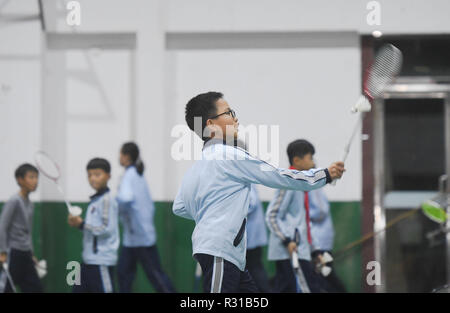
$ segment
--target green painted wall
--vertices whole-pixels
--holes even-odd
[[[67,215],[64,203],[52,202],[35,203],[35,213],[33,235],[33,239],[36,255],[47,260],[48,268],[48,274],[43,281],[46,292],[69,292],[72,288],[66,284],[66,276],[69,271],[65,268],[69,261],[81,261],[81,248],[82,232],[67,225]],[[194,283],[195,263],[191,256],[191,236],[194,226],[193,222],[173,215],[170,202],[156,202],[155,224],[158,236],[157,243],[163,267],[174,283],[179,292],[192,292]],[[331,207],[332,216],[336,231],[335,244],[336,251],[352,241],[361,237],[360,228],[361,215],[359,202],[332,202]],[[354,292],[361,292],[361,254],[358,247],[347,252],[343,257],[336,261],[335,267],[337,272],[349,291]],[[141,268],[139,266],[134,287],[134,292],[154,292],[153,288],[147,280]],[[265,260],[264,264],[271,277],[275,271],[274,263]],[[88,203],[73,203],[85,209]],[[0,203],[1,208],[4,203]],[[268,203],[264,203],[265,208]]]

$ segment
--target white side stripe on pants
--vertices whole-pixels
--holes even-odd
[[[224,265],[223,258],[219,257],[214,257],[213,271],[212,275],[211,284],[211,293],[221,293],[221,288],[223,277]]]
[[[103,265],[100,265],[100,272],[103,286],[105,293],[112,293],[113,291],[110,275],[108,269],[108,267]]]
[[[4,270],[0,270],[0,293],[4,293],[6,288],[7,280],[7,276]]]
[[[300,293],[310,293],[310,290],[303,272],[301,268],[301,266],[300,266],[296,269],[294,269],[296,276],[296,281],[300,290]]]

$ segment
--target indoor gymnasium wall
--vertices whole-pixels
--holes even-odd
[[[17,187],[14,180],[14,170],[22,162],[26,161],[31,162],[33,152],[37,150],[40,144],[41,134],[40,130],[41,120],[41,112],[40,108],[41,100],[41,62],[40,24],[38,19],[32,20],[25,23],[7,23],[3,21],[9,16],[31,16],[37,13],[37,2],[29,5],[23,1],[19,1],[2,9],[2,17],[0,21],[0,156],[0,201],[4,201],[16,191]],[[16,40],[17,36],[23,40]]]

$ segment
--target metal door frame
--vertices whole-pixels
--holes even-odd
[[[389,86],[386,90],[382,98],[375,99],[373,111],[374,115],[374,127],[373,131],[374,139],[374,206],[373,210],[374,214],[374,231],[378,231],[386,226],[386,210],[383,203],[385,195],[384,184],[384,144],[385,140],[384,125],[385,99],[398,98],[434,98],[443,99],[444,103],[444,119],[446,162],[445,169],[448,176],[450,173],[450,85],[438,84],[434,83],[430,77],[423,78],[404,78],[403,80]],[[385,231],[374,237],[374,254],[376,261],[380,263],[381,285],[376,286],[376,292],[386,292],[386,242]],[[446,233],[446,239],[447,251],[446,255],[447,261],[446,263],[447,283],[450,283],[450,233]],[[447,192],[450,198],[450,184],[447,184]],[[450,213],[450,204],[447,208],[447,213]],[[447,227],[450,227],[450,221],[447,219]]]

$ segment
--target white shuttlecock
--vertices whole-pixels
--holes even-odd
[[[352,113],[363,112],[367,112],[371,111],[371,106],[370,102],[365,96],[361,95],[356,104],[352,107],[351,111]]]
[[[333,261],[333,257],[327,252],[325,252],[324,254],[323,252],[322,259],[323,263],[328,263]]]
[[[39,278],[41,279],[46,276],[47,272],[47,265],[46,260],[40,260],[36,265],[35,267]]]
[[[69,211],[70,215],[75,216],[80,216],[82,213],[82,209],[80,207],[76,206],[71,206],[69,209]]]
[[[325,266],[324,265],[321,269],[321,274],[325,277],[326,277],[330,274],[332,270],[331,267]]]

